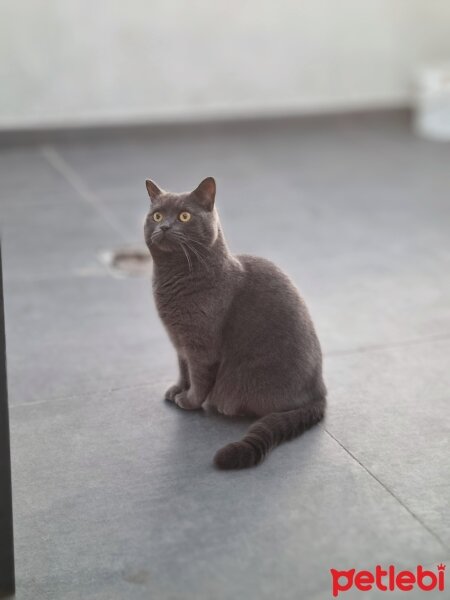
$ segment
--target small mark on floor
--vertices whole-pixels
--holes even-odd
[[[111,251],[106,251],[101,253],[99,257],[101,262],[107,266],[115,275],[126,277],[141,277],[148,276],[151,272],[152,266],[152,262],[150,254],[145,248],[126,247]]]
[[[126,571],[122,574],[122,578],[129,583],[140,585],[146,585],[150,580],[150,574],[147,569],[139,569],[134,571],[130,569]]]

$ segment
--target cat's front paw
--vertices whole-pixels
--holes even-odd
[[[179,393],[175,394],[174,401],[176,405],[185,410],[195,410],[201,408],[201,403],[200,405],[194,400],[190,397],[188,392],[184,390]]]
[[[175,396],[183,391],[183,389],[179,384],[175,384],[168,388],[166,392],[165,391],[164,399],[168,401],[173,402],[175,401]]]

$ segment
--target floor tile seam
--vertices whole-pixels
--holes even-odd
[[[427,336],[422,336],[415,338],[376,344],[370,344],[358,347],[339,350],[332,350],[328,352],[324,351],[324,356],[332,358],[336,357],[356,355],[385,350],[413,346],[442,341],[450,340],[450,332],[448,333],[438,334]]]
[[[94,397],[105,396],[112,393],[126,391],[132,391],[142,389],[153,389],[155,385],[161,384],[161,386],[167,385],[168,380],[161,380],[163,381],[152,383],[144,383],[135,385],[111,387],[88,391],[79,394],[78,393],[51,397],[44,400],[40,400],[25,402],[9,402],[9,409],[12,410],[19,408],[30,407],[53,403],[57,403],[72,400],[88,400]],[[164,396],[161,392],[161,398]]]
[[[329,429],[325,427],[324,430],[327,435],[355,462],[380,486],[424,529],[437,541],[446,553],[450,553],[450,548],[433,529],[432,529],[411,509],[407,505],[400,497],[396,494],[378,477],[341,442],[335,435],[331,433]]]
[[[120,222],[101,200],[89,187],[77,170],[67,161],[53,145],[45,145],[40,147],[41,153],[52,168],[62,176],[77,193],[79,197],[99,215],[121,238],[123,242],[130,243],[130,233],[124,228]]]

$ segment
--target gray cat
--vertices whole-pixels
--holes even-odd
[[[225,415],[250,415],[258,418],[241,441],[229,444],[215,454],[214,463],[221,469],[246,468],[260,463],[269,451],[283,441],[293,438],[323,419],[326,403],[326,388],[323,381],[321,349],[308,311],[296,288],[287,276],[268,260],[247,255],[233,256],[227,246],[215,206],[215,180],[209,176],[193,192],[177,194],[165,192],[149,179],[146,183],[152,206],[145,222],[145,240],[154,261],[153,290],[158,312],[177,351],[179,364],[179,381],[167,390],[165,399],[176,403],[180,408],[191,410],[208,406]]]

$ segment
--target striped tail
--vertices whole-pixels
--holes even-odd
[[[258,465],[273,448],[300,435],[320,421],[324,417],[326,401],[325,396],[302,407],[289,411],[269,414],[256,421],[249,429],[246,435],[241,441],[228,444],[217,452],[214,458],[214,463],[218,468],[223,470],[247,468]]]

